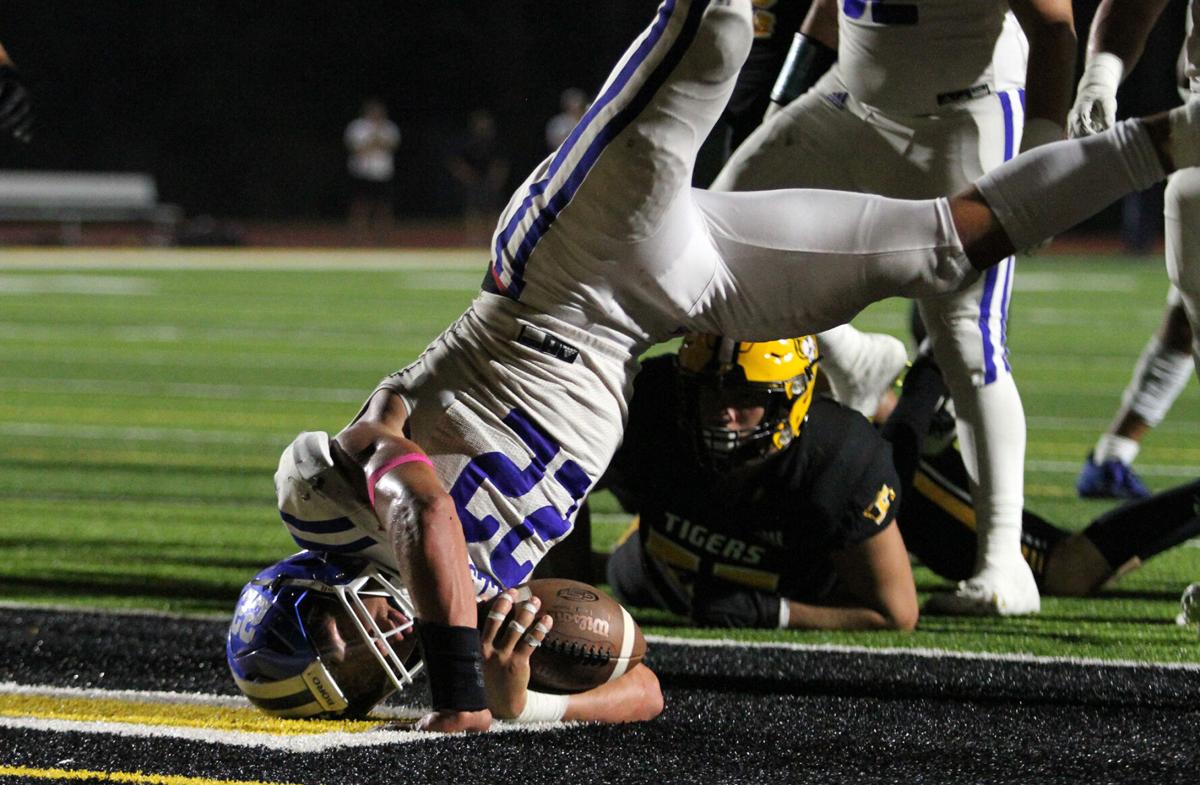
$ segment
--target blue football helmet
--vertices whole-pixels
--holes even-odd
[[[363,559],[304,550],[261,571],[242,589],[227,637],[226,656],[236,684],[249,700],[267,713],[284,718],[362,716],[386,696],[411,684],[422,665],[416,655],[416,636],[412,633],[414,613],[406,592],[376,566]]]

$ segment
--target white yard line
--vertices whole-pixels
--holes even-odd
[[[1050,665],[1063,664],[1091,667],[1109,667],[1160,670],[1200,671],[1200,663],[1159,663],[1125,660],[1107,660],[1095,658],[1080,658],[982,652],[968,652],[929,648],[879,648],[834,644],[811,644],[780,642],[759,642],[722,639],[696,639],[671,636],[645,635],[647,643],[692,647],[748,648],[820,653],[854,654],[886,657],[903,656],[933,659],[950,659]]]
[[[447,271],[477,270],[481,281],[487,261],[485,253],[477,249],[365,250],[270,249],[240,250],[132,249],[88,249],[72,250],[6,249],[0,263],[0,270],[28,270],[49,271],[72,270],[194,270],[365,271],[412,270]]]

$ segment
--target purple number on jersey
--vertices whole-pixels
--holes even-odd
[[[486,480],[507,498],[522,498],[544,479],[548,465],[561,449],[523,411],[514,408],[503,420],[533,453],[528,466],[520,470],[508,456],[500,452],[483,453],[472,459],[458,477],[449,493],[456,505],[467,543],[485,542],[495,535],[502,523],[490,513],[478,518],[466,506]],[[534,565],[528,560],[518,562],[514,555],[516,547],[536,534],[544,543],[564,536],[572,526],[570,520],[591,483],[585,472],[572,461],[566,460],[552,478],[568,492],[575,503],[562,515],[550,504],[535,510],[508,531],[492,551],[489,558],[493,574],[506,586],[518,585],[532,570]]]

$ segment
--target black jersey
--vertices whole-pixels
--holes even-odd
[[[786,449],[754,468],[751,474],[718,476],[700,467],[691,435],[681,427],[677,374],[673,355],[648,360],[636,379],[625,440],[611,463],[605,482],[628,510],[640,514],[640,537],[645,552],[673,574],[685,588],[699,580],[716,579],[799,600],[815,600],[830,592],[836,577],[829,554],[872,537],[892,522],[898,502],[899,484],[888,445],[861,415],[825,398],[816,399],[800,435]]]

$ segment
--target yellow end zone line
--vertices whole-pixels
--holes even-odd
[[[123,691],[58,687],[0,682],[0,726],[42,732],[102,734],[130,737],[180,739],[306,753],[342,747],[379,746],[434,740],[440,737],[411,729],[421,709],[385,706],[377,709],[368,720],[338,720],[282,719],[266,715],[239,697],[190,693]],[[564,726],[560,723],[523,724],[496,722],[492,732],[541,731]]]
[[[40,779],[91,781],[156,785],[288,785],[284,783],[268,783],[261,781],[226,780],[184,776],[147,774],[140,772],[108,772],[77,769],[47,768],[43,769],[27,767],[0,765],[0,778],[17,777]]]
[[[368,720],[290,720],[267,716],[242,698],[186,693],[122,691],[31,686],[0,681],[0,726],[42,731],[115,734],[120,736],[163,737],[306,752],[346,746],[369,746],[427,739],[428,735],[411,730],[403,721],[415,719],[417,713],[399,709],[386,709]]]
[[[323,734],[331,732],[360,733],[378,728],[383,720],[290,720],[273,717],[251,707],[210,706],[115,698],[74,697],[32,694],[0,694],[0,718],[31,718],[80,722],[104,722],[273,734],[282,736]]]

